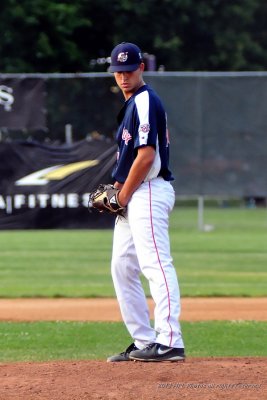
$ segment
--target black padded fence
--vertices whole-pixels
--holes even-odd
[[[144,80],[155,89],[161,97],[167,111],[171,145],[171,165],[175,178],[174,185],[177,196],[252,197],[265,198],[267,194],[267,101],[267,73],[252,72],[234,73],[209,72],[187,73],[147,72]],[[69,151],[66,146],[66,132],[72,133],[68,138],[70,146],[76,143],[88,143],[100,140],[107,146],[116,150],[114,138],[116,130],[116,116],[123,104],[124,100],[115,83],[113,76],[107,73],[91,73],[89,74],[0,74],[0,146],[10,143],[27,142],[48,146],[62,146],[60,151]],[[1,180],[6,182],[10,177],[2,159]],[[2,185],[1,197],[11,195]],[[106,170],[106,180],[110,176],[112,164],[110,170]],[[70,162],[75,163],[75,155]],[[72,192],[78,190],[73,185]],[[38,165],[38,170],[42,169],[42,165]]]

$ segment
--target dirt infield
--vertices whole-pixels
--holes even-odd
[[[104,299],[0,299],[0,320],[19,321],[58,320],[83,321],[117,321],[121,319],[116,299]],[[188,321],[215,320],[256,320],[267,321],[267,297],[265,298],[186,298],[182,299],[182,309],[181,320]],[[153,300],[148,300],[151,316],[153,318]]]
[[[267,358],[189,358],[183,363],[141,363],[137,362],[117,363],[107,363],[103,361],[81,361],[38,363],[0,363],[0,400],[138,400],[154,400],[165,399],[172,400],[185,399],[214,400],[222,399],[263,400],[267,399]],[[9,300],[3,298],[0,302],[0,320],[19,321],[48,320],[100,320],[115,321],[120,319],[119,310],[115,299],[58,299],[54,300],[44,299],[15,299]],[[207,320],[267,320],[267,298],[256,299],[244,298],[220,298],[214,299],[197,298],[193,299],[185,298],[182,302],[182,320],[192,321]],[[153,303],[149,301],[152,316]]]

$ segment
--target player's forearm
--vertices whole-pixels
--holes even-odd
[[[119,195],[119,201],[122,206],[126,206],[132,196],[132,195],[141,184],[146,176],[150,168],[143,168],[139,166],[137,167],[139,168],[134,168],[134,164],[129,174],[127,179],[124,184]]]
[[[155,152],[153,148],[145,148],[139,150],[138,154],[130,170],[127,178],[121,189],[119,196],[119,201],[122,206],[126,206],[133,194],[141,184],[144,180],[152,166],[155,156]]]

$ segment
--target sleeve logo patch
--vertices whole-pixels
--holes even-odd
[[[140,145],[146,145],[147,143],[148,138],[148,134],[150,130],[150,124],[147,123],[139,126],[139,141]]]
[[[139,133],[143,132],[144,133],[148,133],[150,130],[150,124],[147,123],[147,124],[140,125],[139,129]]]

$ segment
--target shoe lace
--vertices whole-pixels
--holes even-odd
[[[156,345],[158,344],[156,343],[151,343],[147,345],[145,349],[151,349]]]
[[[129,353],[133,350],[137,349],[137,348],[133,342],[124,352],[120,353],[122,355],[128,354]]]

